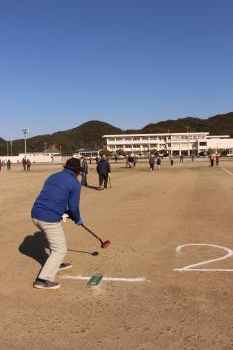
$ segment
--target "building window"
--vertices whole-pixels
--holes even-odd
[[[140,140],[140,137],[133,137],[133,141],[137,141]]]
[[[199,145],[202,146],[206,146],[207,144],[207,142],[200,142]]]

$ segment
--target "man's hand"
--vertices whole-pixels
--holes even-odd
[[[77,223],[76,221],[76,225],[80,226],[83,225],[84,225],[84,223],[81,217],[80,219]]]
[[[62,216],[63,223],[64,222],[68,221],[67,220],[68,217],[69,219],[69,215],[66,213],[65,212]]]

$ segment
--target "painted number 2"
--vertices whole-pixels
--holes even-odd
[[[233,272],[233,269],[226,269],[206,268],[200,268],[201,266],[209,264],[213,262],[224,260],[228,258],[233,256],[233,250],[230,249],[226,247],[216,245],[206,244],[183,244],[185,245],[181,245],[176,248],[176,253],[178,253],[182,252],[182,249],[186,247],[195,246],[205,246],[217,248],[225,251],[224,255],[218,258],[212,259],[189,265],[185,266],[181,268],[176,268],[173,270],[180,271],[196,271],[207,272],[205,271],[214,272]]]

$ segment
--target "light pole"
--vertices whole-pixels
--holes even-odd
[[[7,142],[7,158],[8,156],[8,140]]]
[[[11,158],[12,156],[12,141],[10,141],[11,151]]]
[[[22,131],[24,135],[24,139],[25,153],[25,158],[27,153],[26,145],[26,141],[27,135],[29,132],[29,128],[27,127],[25,127],[20,130]]]

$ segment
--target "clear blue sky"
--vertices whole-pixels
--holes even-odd
[[[151,122],[194,116],[204,118],[233,110],[233,0],[1,0],[0,5],[0,104],[1,127],[0,136],[9,140],[23,137],[20,127],[29,126],[31,136],[70,129],[90,120],[101,120],[122,128],[140,128]]]

